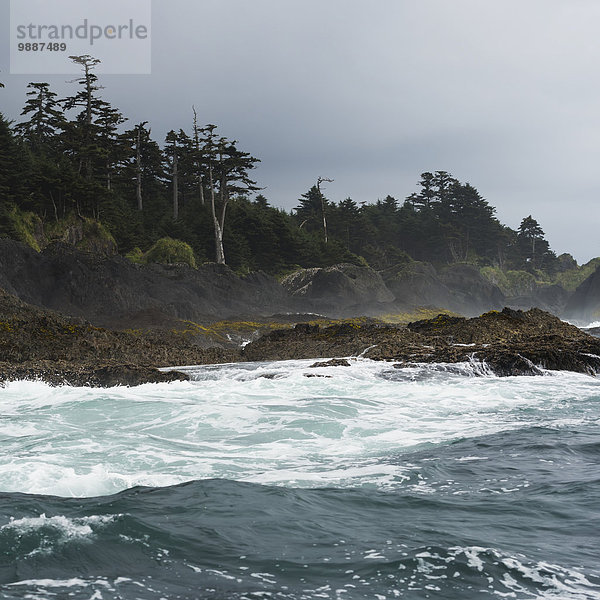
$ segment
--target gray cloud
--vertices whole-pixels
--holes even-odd
[[[320,174],[336,179],[326,190],[333,201],[350,196],[359,201],[372,201],[390,194],[401,200],[413,191],[421,171],[443,169],[472,184],[497,208],[500,219],[515,228],[530,213],[538,219],[556,252],[571,251],[581,262],[600,254],[600,212],[595,208],[600,186],[596,171],[600,156],[598,84],[600,4],[595,0],[418,0],[174,0],[153,2],[153,74],[149,76],[104,76],[105,96],[134,120],[149,120],[157,137],[162,138],[168,129],[191,126],[191,105],[196,104],[202,122],[212,122],[263,161],[256,174],[271,203],[290,209]],[[7,87],[0,96],[2,110],[11,118],[17,118],[29,77],[7,76],[8,52],[3,43],[0,64]],[[68,87],[64,77],[44,77],[63,93]]]

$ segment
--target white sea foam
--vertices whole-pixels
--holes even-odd
[[[436,552],[424,551],[415,555],[418,561],[417,572],[427,579],[443,578],[460,575],[456,570],[457,566],[463,563],[487,577],[494,595],[505,598],[529,598],[563,600],[588,600],[600,598],[600,587],[590,581],[582,571],[542,561],[538,562],[529,561],[524,555],[508,556],[496,549],[473,546],[457,546],[449,549],[443,557]],[[542,592],[532,590],[518,580],[534,583]],[[499,563],[509,571],[503,573],[501,578],[496,578]],[[421,585],[418,580],[408,585]],[[433,576],[437,572],[439,576]]]
[[[78,518],[69,518],[62,515],[58,515],[49,517],[43,514],[38,517],[26,517],[18,519],[11,518],[9,522],[0,527],[0,535],[7,535],[12,534],[19,540],[30,535],[34,535],[36,542],[35,547],[27,552],[28,556],[53,553],[57,546],[62,546],[71,542],[91,541],[97,530],[118,518],[121,515],[97,515]]]
[[[472,365],[419,365],[397,370],[389,364],[356,358],[349,367],[308,368],[313,361],[288,361],[272,363],[189,367],[194,381],[107,389],[52,387],[33,382],[15,382],[0,391],[3,413],[0,419],[0,490],[78,497],[110,494],[136,485],[163,486],[196,479],[221,478],[262,483],[312,487],[317,486],[397,485],[407,481],[407,468],[401,461],[385,459],[414,449],[461,439],[534,426],[557,427],[598,418],[597,404],[589,400],[600,397],[600,380],[582,375],[561,373],[546,377],[480,377],[486,371]],[[419,482],[419,491],[427,492],[426,482]]]

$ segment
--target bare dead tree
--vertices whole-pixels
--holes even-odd
[[[319,193],[321,202],[322,215],[324,235],[324,240],[327,245],[328,241],[328,236],[326,216],[325,209],[325,200],[324,196],[321,191],[321,183],[327,183],[335,181],[329,178],[326,178],[319,176],[317,180],[317,189]]]
[[[173,168],[172,172],[173,190],[173,220],[176,221],[179,217],[178,187],[178,158],[177,143],[176,138],[174,143],[173,158]]]
[[[136,148],[135,166],[136,174],[136,192],[137,206],[139,211],[143,210],[142,180],[142,145],[144,140],[142,137],[142,132],[148,121],[144,121],[136,126],[136,140],[135,138]]]
[[[200,146],[200,135],[201,129],[198,125],[197,114],[195,106],[192,106],[193,116],[194,114],[193,123],[193,134],[195,157],[196,175],[198,180],[199,192],[201,203],[204,207],[205,202],[202,169],[202,152]]]

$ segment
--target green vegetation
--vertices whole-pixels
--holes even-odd
[[[34,212],[20,210],[15,204],[9,204],[1,214],[4,218],[1,229],[11,237],[26,244],[38,252],[42,249],[40,243],[43,238],[43,225],[41,219]]]
[[[145,257],[143,251],[139,247],[135,247],[135,248],[126,254],[125,257],[132,262],[138,264],[145,264]]]
[[[196,262],[192,248],[185,242],[167,237],[159,239],[145,255],[145,263],[175,264],[186,264],[192,268],[196,268]]]
[[[504,271],[497,267],[488,267],[481,268],[482,275],[492,283],[498,286],[503,293],[507,296],[524,296],[532,294],[535,290],[537,285],[550,282],[536,280],[535,274],[525,271],[518,271],[512,270]]]
[[[564,287],[566,290],[573,291],[599,267],[600,267],[600,258],[595,258],[582,266],[573,268],[557,274],[556,277],[556,282]]]
[[[91,218],[85,217],[79,217],[72,214],[65,218],[54,221],[49,221],[45,228],[45,244],[53,242],[61,242],[73,245],[78,249],[85,252],[91,252],[108,255],[117,253],[117,244],[113,236],[102,223]]]
[[[456,313],[445,309],[435,309],[421,307],[412,312],[388,314],[380,316],[379,319],[385,323],[392,324],[405,325],[416,321],[432,319],[438,318],[442,315],[451,316],[460,316]]]

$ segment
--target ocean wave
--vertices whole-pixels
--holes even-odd
[[[407,488],[403,493],[361,489],[292,489],[211,479],[165,488],[135,488],[112,496],[75,501],[49,497],[29,497],[25,503],[45,507],[46,515],[16,518],[2,534],[34,533],[45,536],[55,529],[66,541],[51,544],[44,553],[26,553],[8,544],[3,547],[4,568],[0,570],[0,592],[3,598],[58,597],[89,598],[96,594],[104,599],[217,598],[353,598],[436,597],[468,599],[489,595],[511,598],[599,599],[600,577],[595,549],[598,527],[579,511],[585,494],[565,496],[562,514],[557,508],[555,494],[543,494],[530,489],[516,503],[435,495],[424,497]],[[23,497],[4,496],[0,501],[0,511],[5,514],[12,504],[23,510]],[[597,484],[590,482],[586,494],[598,494]],[[551,528],[548,522],[549,507],[554,515]]]

